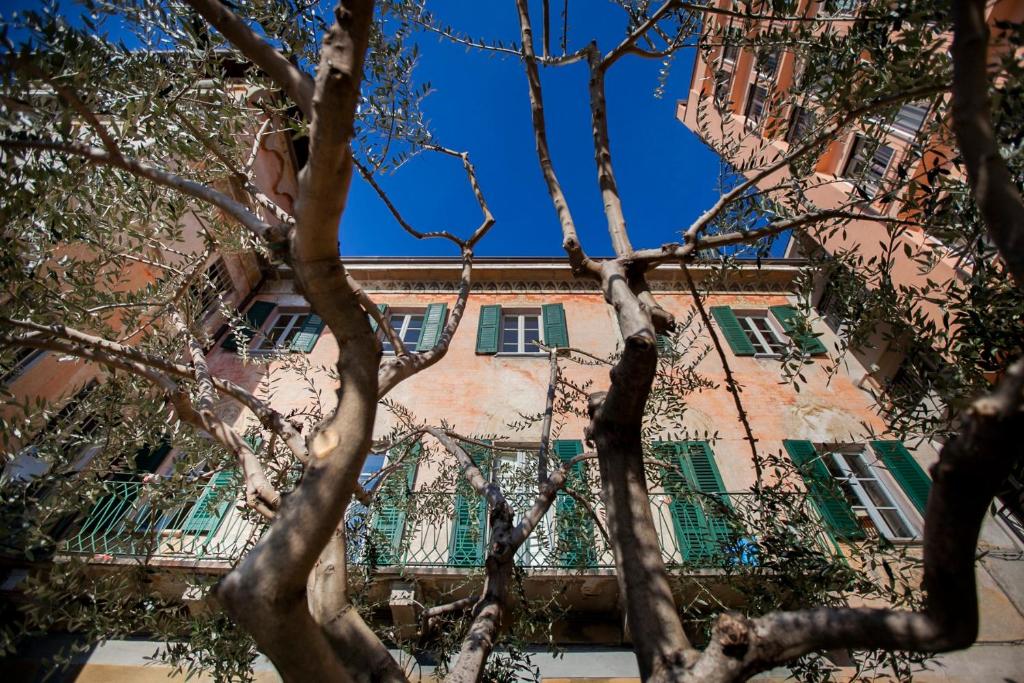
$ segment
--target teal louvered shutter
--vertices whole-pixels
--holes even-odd
[[[805,354],[812,355],[820,355],[827,354],[827,349],[818,337],[809,331],[802,331],[802,327],[810,330],[809,323],[797,309],[788,305],[779,305],[768,307],[772,314],[779,322],[786,332]]]
[[[307,317],[300,330],[295,336],[290,345],[290,350],[305,353],[310,353],[315,346],[324,327],[324,321],[316,314],[310,313]]]
[[[417,442],[409,447],[410,451],[403,461],[401,469],[393,473],[385,479],[378,494],[381,504],[374,517],[373,526],[374,543],[372,545],[373,565],[384,566],[397,564],[401,556],[402,543],[405,526],[408,497],[414,484],[421,444]]]
[[[182,532],[187,533],[204,533],[211,535],[215,532],[230,504],[230,499],[226,492],[236,474],[230,470],[225,470],[215,474],[206,486],[182,525]]]
[[[258,434],[247,436],[243,439],[254,453],[258,453],[259,450],[264,440],[262,436]]]
[[[480,309],[477,335],[476,354],[494,354],[498,352],[500,339],[501,311],[501,305],[484,305]]]
[[[783,444],[791,459],[800,471],[810,495],[830,532],[838,538],[848,540],[862,539],[865,532],[858,522],[848,502],[811,442],[799,440],[784,440]]]
[[[377,321],[373,317],[368,315],[368,319],[373,332],[376,333],[379,328]],[[377,304],[377,307],[380,312],[382,316],[387,316],[389,308],[388,304]]]
[[[447,304],[443,303],[434,303],[427,306],[424,316],[423,324],[419,341],[415,350],[418,351],[426,351],[432,349],[439,342],[444,329],[447,312]]]
[[[662,479],[665,492],[669,497],[669,508],[674,529],[683,561],[689,563],[701,562],[707,555],[704,541],[706,522],[700,506],[694,501],[693,490],[686,473],[688,469],[682,453],[682,445],[669,442],[661,442],[653,445],[656,452],[671,465],[662,469]]]
[[[564,306],[560,303],[542,305],[542,310],[544,343],[549,347],[562,348],[567,348],[569,343]],[[526,349],[529,351],[538,349]]]
[[[559,565],[570,567],[593,566],[597,563],[594,546],[594,524],[587,510],[571,496],[563,492],[558,492],[556,499],[556,533]],[[553,445],[553,452],[563,464],[583,453],[583,443],[578,440],[554,440]],[[567,486],[578,488],[586,484],[584,463],[578,462],[571,466],[566,482]]]
[[[724,549],[734,544],[735,540],[731,531],[728,513],[717,506],[715,500],[720,501],[723,506],[730,507],[730,503],[710,446],[706,441],[688,441],[681,444],[685,456],[684,461],[687,468],[687,475],[698,490],[705,494],[714,494],[715,501],[703,495],[697,502],[700,506],[707,525],[704,537],[705,545],[703,551],[709,559],[722,557]]]
[[[242,345],[246,345],[251,341],[254,334],[263,326],[273,309],[276,307],[274,303],[265,301],[256,301],[249,308],[244,317],[245,321],[243,334]],[[234,331],[228,333],[228,335],[222,344],[223,349],[234,352],[238,350],[238,341]]]
[[[755,350],[746,333],[742,328],[731,308],[727,306],[712,306],[710,311],[731,349],[736,356],[755,356]]]
[[[907,496],[922,515],[924,514],[931,487],[931,480],[910,453],[901,441],[871,441],[871,446],[880,457],[885,466],[903,489]]]
[[[657,352],[659,356],[665,356],[670,354],[673,350],[673,346],[671,338],[665,335],[658,334],[656,337]]]
[[[487,522],[487,508],[486,501],[474,491],[461,475],[456,487],[454,506],[453,526],[449,549],[449,565],[459,567],[475,567],[482,566],[485,557]],[[466,450],[472,459],[482,471],[485,477],[489,477],[490,470],[489,461],[491,454],[489,450],[478,446],[469,446]]]

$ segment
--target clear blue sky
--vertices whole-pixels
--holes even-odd
[[[525,76],[519,60],[467,49],[430,34],[418,35],[423,52],[416,76],[431,83],[434,91],[425,101],[424,109],[439,142],[451,148],[469,151],[497,223],[476,251],[481,256],[562,256],[560,229],[544,185],[534,149]],[[608,73],[607,92],[613,160],[633,245],[650,248],[679,238],[679,232],[716,198],[718,157],[675,118],[676,101],[686,96],[694,53],[689,49],[676,55],[663,99],[653,98],[661,62],[626,56]],[[542,69],[549,139],[556,168],[586,250],[594,256],[609,255],[611,250],[596,179],[587,95],[587,69],[584,64]],[[380,181],[409,221],[420,230],[447,229],[467,236],[480,223],[480,214],[458,160],[426,153]],[[348,206],[339,229],[342,255],[456,255],[451,244],[441,240],[417,241],[402,231],[372,189],[358,175],[353,181]],[[462,33],[509,43],[520,39],[513,0],[440,0],[429,3],[434,16]],[[623,38],[626,14],[604,0],[575,0],[570,3],[570,49],[593,37],[605,53]],[[38,5],[38,0],[5,0],[4,11]],[[539,44],[540,10],[536,2],[534,25]],[[67,13],[77,15],[80,9],[67,2]]]

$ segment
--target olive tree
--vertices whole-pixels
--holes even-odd
[[[673,593],[648,502],[651,443],[644,419],[652,399],[683,392],[684,386],[656,389],[658,335],[673,334],[678,322],[659,304],[645,277],[653,267],[683,267],[710,250],[765,249],[766,241],[784,233],[841,230],[853,219],[876,221],[895,233],[933,221],[974,248],[975,282],[943,292],[894,291],[883,263],[867,294],[879,302],[858,318],[866,328],[904,316],[916,297],[946,295],[964,321],[984,310],[1020,311],[1024,228],[1018,156],[1002,158],[1020,114],[1020,94],[1007,87],[1021,69],[1008,58],[990,66],[984,1],[957,0],[948,15],[928,2],[870,3],[855,20],[818,16],[790,2],[739,3],[736,8],[689,2],[621,2],[627,27],[621,42],[609,47],[590,40],[574,51],[564,23],[560,54],[552,54],[549,6],[544,1],[539,55],[528,2],[515,0],[520,44],[509,46],[459,35],[416,2],[345,0],[330,8],[287,2],[255,2],[231,7],[216,0],[176,2],[90,2],[95,22],[114,14],[135,29],[144,49],[128,49],[105,38],[102,23],[75,30],[50,13],[25,17],[32,40],[20,46],[6,38],[3,161],[10,193],[4,204],[4,345],[48,350],[101,365],[112,378],[102,389],[114,444],[164,429],[154,415],[173,410],[174,437],[225,466],[227,456],[243,474],[245,504],[270,523],[266,532],[214,590],[227,615],[205,622],[212,629],[242,628],[288,680],[406,680],[406,674],[352,603],[344,517],[352,498],[373,499],[357,480],[370,446],[378,404],[396,384],[443,359],[470,297],[473,249],[495,223],[467,155],[436,142],[417,113],[423,92],[411,77],[417,30],[522,61],[539,163],[574,276],[596,282],[614,311],[624,346],[612,361],[607,387],[586,387],[587,441],[595,450],[538,475],[538,498],[517,518],[506,494],[467,452],[481,440],[408,418],[395,443],[427,438],[458,465],[458,475],[487,502],[489,539],[482,586],[470,600],[427,608],[425,620],[464,610],[467,622],[448,676],[455,681],[480,680],[509,616],[517,552],[584,460],[597,460],[607,539],[643,680],[737,681],[813,652],[838,648],[931,653],[967,647],[977,638],[974,554],[982,518],[1013,465],[1021,427],[1024,375],[1018,340],[1006,319],[928,331],[955,356],[959,378],[925,519],[923,608],[849,608],[834,603],[718,615],[701,650],[691,643]],[[683,48],[712,52],[729,42],[756,51],[780,49],[800,54],[821,103],[819,121],[805,139],[772,157],[725,142],[740,174],[675,242],[638,249],[631,242],[612,158],[605,79],[624,59],[670,59]],[[255,248],[291,267],[298,290],[338,341],[336,404],[314,416],[284,415],[257,394],[210,373],[190,292],[203,258],[174,249],[186,215],[202,221],[211,247]],[[440,341],[431,351],[409,352],[338,256],[338,229],[353,171],[369,180],[412,238],[448,240],[463,258],[462,286]],[[908,208],[897,215],[868,213],[857,195],[841,208],[818,208],[806,201],[806,164],[852,126],[877,127],[904,102],[927,97],[940,101],[960,152],[949,163],[965,168],[968,189],[948,178],[900,179],[889,191]],[[541,68],[585,69],[596,173],[615,256],[595,259],[584,248],[592,225],[578,231],[549,150]],[[373,177],[426,150],[461,160],[484,217],[478,228],[429,232],[413,229]],[[247,146],[280,124],[309,140],[293,207],[280,206],[253,183]],[[740,391],[694,284],[694,309],[714,343],[750,447],[766,513],[774,494],[762,471],[777,461],[760,452],[745,416]],[[260,454],[214,410],[222,399],[250,409],[272,439]],[[145,263],[165,275],[145,290],[123,291],[121,278],[128,263]],[[225,75],[227,62],[244,65],[242,80],[272,92],[256,106],[233,90]],[[143,626],[159,633],[174,607],[149,599]],[[213,669],[232,674],[208,633],[193,638]],[[555,397],[553,390],[542,423],[544,464]],[[393,343],[397,355],[385,359],[371,320]],[[87,590],[122,596],[127,580]],[[763,189],[781,169],[792,169],[792,181]],[[862,306],[864,288],[851,286],[844,301]],[[23,424],[9,421],[4,436],[16,443]],[[552,388],[559,385],[558,356],[552,353]],[[952,61],[940,47],[953,32]],[[45,413],[46,407],[24,405],[25,415]],[[799,357],[786,364],[799,382]],[[841,267],[842,257],[815,267]]]

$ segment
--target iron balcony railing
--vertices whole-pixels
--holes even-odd
[[[265,525],[240,509],[233,497],[236,487],[229,485],[230,472],[224,478],[195,484],[193,491],[174,490],[175,503],[164,498],[167,492],[158,484],[148,484],[138,481],[109,481],[104,484],[104,492],[73,535],[64,542],[63,551],[68,554],[85,555],[98,562],[127,559],[176,561],[180,563],[233,562],[243,555],[264,531]]]
[[[184,565],[207,562],[232,564],[253,546],[267,526],[228,496],[238,488],[216,481],[196,485],[193,492],[174,491],[175,500],[188,502],[168,504],[159,485],[134,481],[107,481],[104,493],[63,547],[64,552],[100,562],[126,560]],[[461,499],[453,493],[412,492],[401,507],[368,509],[353,503],[347,516],[349,560],[378,568],[394,566],[469,569],[482,567],[486,552],[486,514],[480,497]],[[650,494],[650,503],[664,562],[671,567],[714,567],[759,564],[756,529],[788,524],[777,516],[758,522],[756,510],[742,510],[752,531],[744,530],[723,511],[723,505],[737,510],[754,504],[749,492],[713,496],[694,494],[682,499],[661,493]],[[600,529],[605,526],[603,508],[596,507],[600,528],[583,506],[567,496],[559,498],[516,555],[517,564],[530,569],[568,570],[611,569],[614,565],[612,553]],[[810,550],[834,556],[839,549],[824,530],[809,540]],[[817,517],[812,505],[797,493],[788,510]],[[509,496],[515,510],[526,510],[533,501],[532,495]]]

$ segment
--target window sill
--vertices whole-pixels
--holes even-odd
[[[548,355],[543,352],[499,352],[493,355],[499,357],[511,357],[534,358],[544,358]]]

